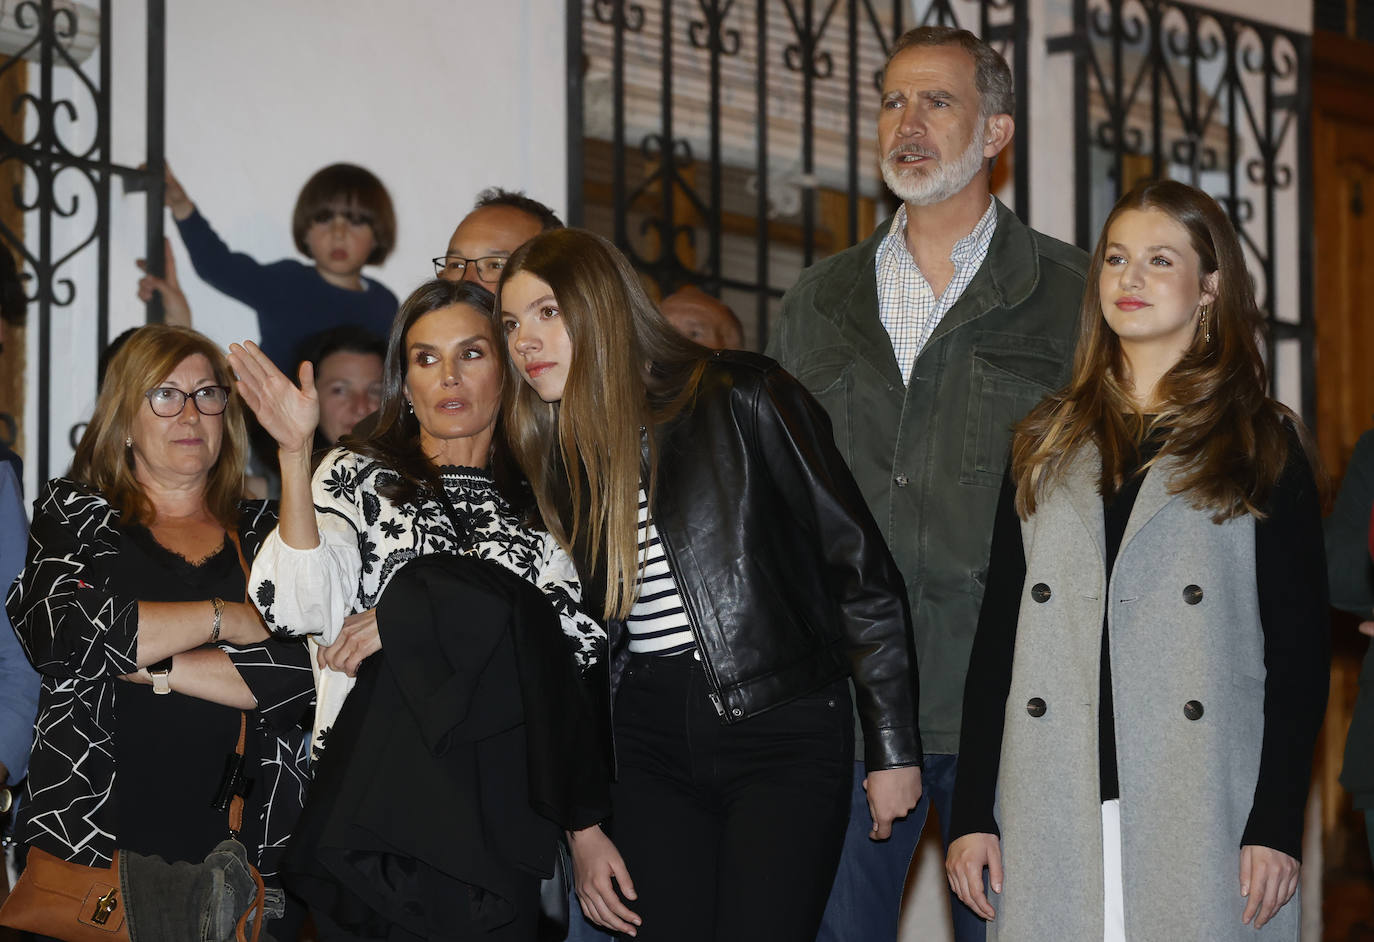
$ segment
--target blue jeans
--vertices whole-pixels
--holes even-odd
[[[958,756],[946,754],[926,754],[922,775],[923,793],[917,808],[905,819],[893,823],[891,838],[885,841],[873,841],[868,838],[872,824],[863,787],[865,773],[863,762],[855,762],[850,818],[840,865],[826,908],[817,942],[890,942],[897,937],[901,901],[910,864],[921,835],[931,803],[935,804],[943,843],[948,844],[948,830]],[[950,893],[955,942],[984,942],[986,934],[985,922]]]

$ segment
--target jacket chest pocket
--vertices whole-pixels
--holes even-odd
[[[798,361],[795,376],[825,410],[829,417],[834,441],[847,463],[852,464],[852,450],[850,436],[850,414],[854,364],[850,358],[835,350],[826,350]]]
[[[1007,466],[1014,425],[1045,397],[1060,385],[1067,368],[1069,352],[1059,344],[1039,338],[1004,335],[985,335],[974,343],[960,478],[961,483],[998,487]]]

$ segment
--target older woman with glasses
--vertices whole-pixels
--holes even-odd
[[[231,832],[227,801],[217,804],[231,759],[254,784],[246,793],[239,838],[269,885],[275,883],[277,859],[302,806],[307,779],[307,735],[300,723],[314,703],[311,665],[302,642],[272,640],[246,595],[246,565],[277,520],[271,505],[241,500],[246,444],[244,414],[227,361],[211,341],[189,328],[154,325],[136,331],[113,359],[90,423],[77,448],[68,477],[50,480],[36,502],[25,568],[6,600],[10,619],[42,683],[28,783],[17,824],[18,837],[32,848],[87,866],[109,866],[117,848],[197,863]],[[270,928],[277,938],[295,938],[290,918]]]

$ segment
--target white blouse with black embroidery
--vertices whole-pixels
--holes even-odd
[[[457,533],[440,503],[430,498],[416,504],[396,504],[377,493],[377,486],[396,473],[375,460],[338,447],[321,462],[311,483],[321,543],[306,551],[287,546],[273,530],[253,563],[250,593],[269,626],[278,634],[319,636],[311,639],[326,645],[335,641],[347,616],[372,609],[396,571],[408,561],[432,553],[457,552],[496,562],[539,587],[557,610],[564,633],[574,641],[580,668],[585,670],[599,654],[605,634],[599,625],[579,609],[580,585],[572,561],[550,535],[524,528],[484,471],[471,468],[442,467],[441,478],[461,532]],[[316,665],[317,702],[314,749],[321,749],[354,679]]]

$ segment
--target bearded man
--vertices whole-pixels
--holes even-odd
[[[946,840],[957,764],[964,681],[982,597],[993,523],[1014,424],[1044,396],[1067,383],[1088,260],[1084,252],[1030,229],[990,193],[991,163],[1013,140],[1014,95],[1010,70],[997,52],[968,31],[924,26],[900,36],[884,69],[877,140],[883,179],[904,205],[871,238],[808,269],[786,295],[768,352],[803,382],[830,413],[835,435],[906,579],[919,671],[924,796],[913,814],[894,824],[890,838],[869,832],[862,762],[856,763],[850,830],[819,941],[895,939],[905,876],[932,802]],[[984,939],[982,921],[952,895],[956,940]]]

